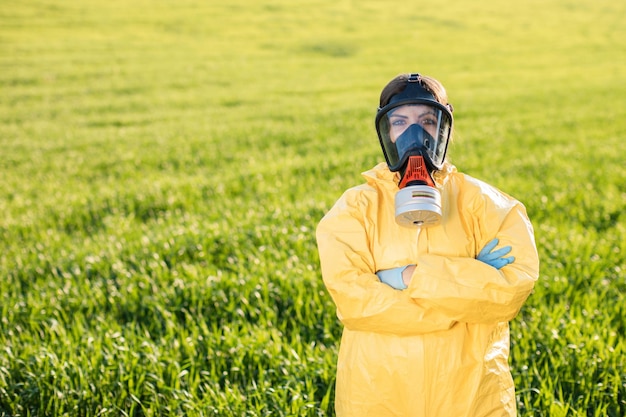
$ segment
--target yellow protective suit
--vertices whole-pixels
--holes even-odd
[[[435,180],[442,196],[443,216],[441,225],[420,230],[398,226],[395,222],[394,198],[398,188],[398,176],[383,163],[364,173],[367,183],[347,190],[317,226],[317,239],[324,282],[337,307],[337,314],[344,327],[338,358],[335,407],[338,417],[386,417],[427,417],[516,416],[515,390],[509,367],[509,321],[514,318],[529,295],[538,276],[539,264],[532,227],[521,203],[485,183],[458,172],[449,163]],[[498,248],[510,244],[515,262],[499,270],[475,259],[479,251],[496,236],[500,241]],[[380,282],[375,272],[409,264],[417,264],[408,288],[400,291]]]

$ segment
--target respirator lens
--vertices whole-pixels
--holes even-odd
[[[390,171],[399,171],[411,154],[421,153],[430,165],[435,169],[441,169],[445,158],[452,122],[450,113],[437,106],[427,104],[409,103],[390,108],[377,116],[376,127]]]

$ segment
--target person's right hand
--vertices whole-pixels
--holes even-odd
[[[486,245],[480,252],[477,256],[476,259],[489,265],[497,269],[500,269],[509,264],[513,263],[515,259],[513,256],[507,257],[503,257],[511,251],[511,246],[506,246],[492,252],[499,242],[499,238],[495,238]]]

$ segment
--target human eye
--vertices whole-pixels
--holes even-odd
[[[422,125],[430,125],[430,126],[438,124],[436,118],[432,117],[433,116],[428,116],[423,118],[422,119],[421,121],[420,121]]]

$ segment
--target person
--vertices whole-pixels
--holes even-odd
[[[515,389],[509,365],[509,323],[518,313],[530,294],[539,274],[539,262],[532,226],[522,203],[480,180],[459,172],[445,157],[452,133],[452,109],[443,85],[434,78],[414,73],[398,75],[381,92],[375,128],[386,161],[363,173],[365,183],[348,189],[318,223],[316,234],[323,281],[336,307],[343,329],[338,355],[335,391],[335,409],[337,417],[396,416],[516,416]]]

